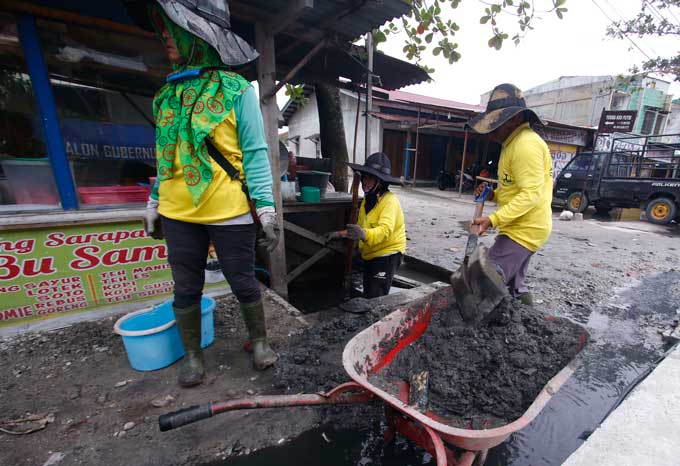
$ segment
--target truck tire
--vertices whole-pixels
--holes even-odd
[[[645,210],[647,219],[652,223],[662,225],[667,224],[675,218],[677,213],[677,207],[673,200],[665,197],[661,197],[649,201]]]
[[[572,192],[568,197],[566,203],[566,208],[570,211],[576,213],[583,213],[587,209],[588,205],[588,201],[587,196],[583,193],[578,191],[576,192]]]

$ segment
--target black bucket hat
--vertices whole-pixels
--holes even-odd
[[[529,119],[543,125],[545,124],[533,110],[528,108],[522,94],[522,90],[511,84],[506,83],[498,85],[494,88],[488,101],[486,111],[481,114],[470,119],[466,125],[479,134],[486,134],[491,133],[517,114],[524,112]]]
[[[387,155],[381,152],[370,154],[364,165],[354,164],[350,163],[348,164],[352,169],[361,173],[364,173],[372,175],[387,183],[398,184],[402,184],[401,179],[391,176],[391,164]]]

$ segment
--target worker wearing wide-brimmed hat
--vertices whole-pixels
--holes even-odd
[[[532,128],[531,124],[543,124],[537,114],[528,108],[520,90],[512,84],[502,84],[495,87],[490,96],[486,111],[470,120],[467,125],[478,134],[487,134],[502,146],[498,170],[499,186],[491,194],[489,199],[498,203],[498,209],[489,216],[484,216],[474,219],[473,223],[480,226],[480,234],[493,226],[499,234],[489,252],[489,258],[503,276],[511,294],[526,304],[532,304],[532,297],[525,285],[524,281],[530,258],[549,238],[552,227],[552,159],[548,146]],[[477,187],[477,194],[483,190],[485,182]]]
[[[158,0],[158,2],[138,2],[130,5],[141,17],[142,25],[155,31],[163,43],[174,71],[155,95],[153,105],[156,123],[156,148],[158,176],[147,206],[144,227],[150,236],[159,237],[159,218],[167,245],[169,262],[174,282],[173,309],[185,352],[179,371],[179,385],[190,386],[201,383],[205,373],[203,353],[201,349],[201,301],[209,243],[213,244],[223,272],[240,304],[253,352],[254,365],[258,369],[264,369],[274,364],[277,358],[267,341],[263,299],[254,271],[255,263],[256,221],[263,227],[260,243],[271,251],[279,241],[272,189],[272,178],[258,97],[249,82],[228,68],[255,60],[257,52],[229,29],[229,16],[226,1],[208,11],[198,5],[177,0]],[[254,205],[255,213],[250,210],[249,199]]]
[[[388,156],[383,153],[374,153],[368,157],[364,165],[348,164],[361,178],[362,188],[364,192],[364,198],[361,204],[357,224],[348,224],[346,230],[326,234],[328,240],[346,238],[359,242],[359,248],[363,265],[363,279],[364,297],[371,298],[388,294],[395,273],[399,266],[406,247],[404,216],[398,198],[389,189],[389,184],[401,184],[400,180],[391,176],[391,165]]]

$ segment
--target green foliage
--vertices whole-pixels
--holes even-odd
[[[461,26],[454,20],[456,8],[461,4],[461,0],[408,0],[413,6],[409,14],[389,23],[374,35],[376,44],[386,41],[389,37],[403,31],[406,35],[403,51],[406,57],[430,72],[435,71],[422,65],[423,58],[428,51],[434,56],[443,58],[452,64],[462,58],[455,37]],[[539,0],[546,10],[538,10],[534,5],[535,1],[517,0],[501,0],[481,1],[485,6],[479,23],[490,26],[491,37],[487,41],[489,47],[500,50],[506,40],[510,39],[510,33],[505,31],[501,24],[505,18],[512,18],[511,27],[514,33],[511,39],[516,45],[520,43],[523,37],[533,28],[532,24],[538,18],[537,13],[555,13],[561,20],[567,11],[566,0]]]
[[[304,86],[300,85],[298,86],[290,84],[285,84],[285,95],[289,97],[289,99],[298,104],[302,107],[307,102],[308,98],[304,94]]]
[[[607,28],[607,36],[620,39],[635,37],[667,37],[680,39],[680,22],[677,18],[680,14],[680,0],[640,0],[641,5],[638,14],[632,18],[614,22]],[[673,75],[676,81],[680,81],[680,53],[670,57],[650,57],[638,66],[631,67],[631,72],[635,74],[645,74],[656,73]]]

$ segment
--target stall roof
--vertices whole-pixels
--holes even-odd
[[[352,45],[351,40],[409,11],[410,5],[403,0],[306,0],[312,7],[301,9],[295,17],[278,31],[275,37],[277,79],[281,80],[323,40],[324,44],[289,82],[296,84],[321,80],[333,82],[343,77],[356,83],[366,81],[366,71],[361,58],[365,54],[363,47]],[[53,15],[52,10],[60,10],[71,14],[70,20],[74,20],[76,13],[84,26],[88,24],[87,17],[102,19],[93,26],[101,28],[123,26],[127,32],[136,32],[149,37],[149,32],[136,28],[128,16],[122,0],[102,0],[95,2],[88,0],[32,0],[28,1],[6,0],[5,4],[7,9],[32,13],[59,19]],[[286,0],[229,0],[232,28],[254,46],[254,26],[256,22],[262,22],[277,30],[280,23],[284,23],[293,2]],[[374,73],[380,77],[382,87],[392,90],[428,80],[428,74],[417,66],[377,52],[374,57]],[[256,69],[251,65],[235,70],[251,81],[256,79]]]

